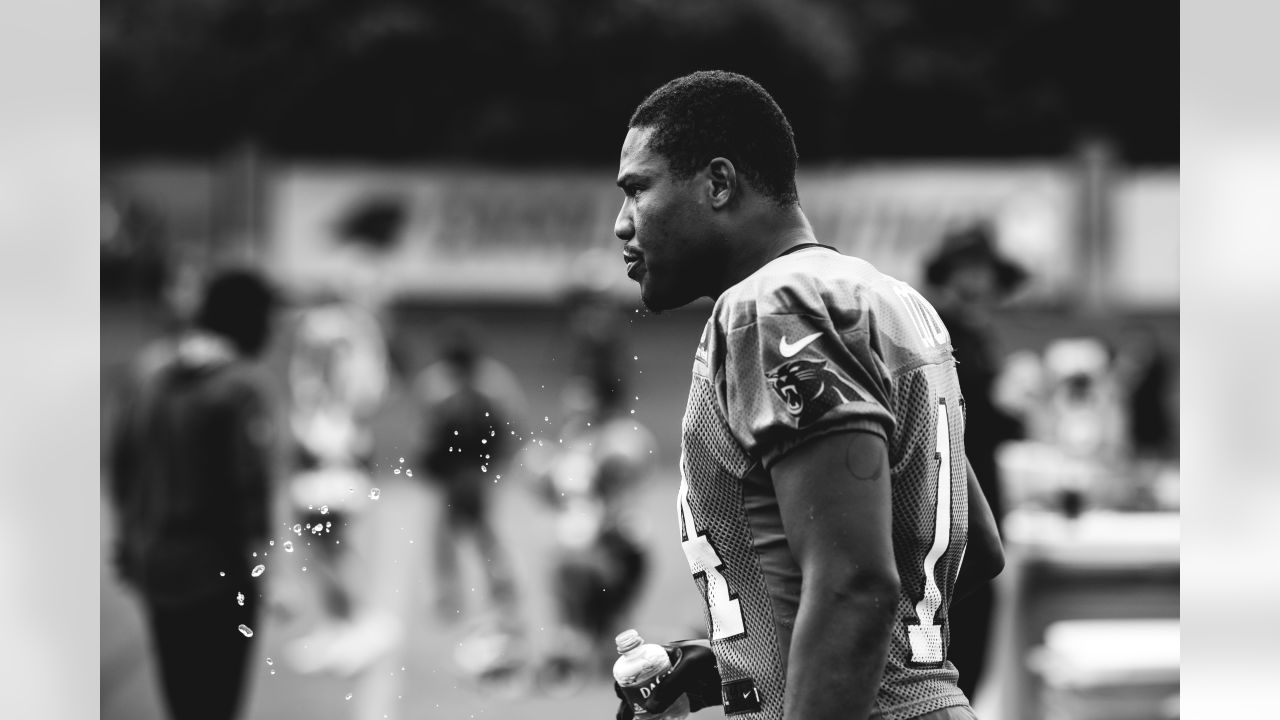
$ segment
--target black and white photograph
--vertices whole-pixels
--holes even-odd
[[[99,516],[77,553],[97,542],[100,717],[104,720],[685,720],[1180,720],[1182,713],[1183,406],[1179,7],[1155,0],[529,0],[184,0],[102,0],[99,12]],[[1241,365],[1215,381],[1251,393],[1243,330],[1233,344]],[[1250,202],[1273,214],[1280,199],[1260,180]],[[1213,271],[1265,276],[1240,254]],[[1242,431],[1230,438],[1261,453],[1266,433]],[[1265,379],[1257,397],[1280,399]]]

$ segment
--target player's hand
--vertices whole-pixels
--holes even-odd
[[[663,645],[672,659],[673,667],[645,702],[645,709],[649,712],[662,712],[683,694],[688,696],[691,712],[713,705],[721,705],[721,678],[708,640],[701,639],[675,641]],[[633,720],[634,712],[630,703],[626,700],[621,688],[614,682],[615,695],[621,700],[616,716],[617,720]]]

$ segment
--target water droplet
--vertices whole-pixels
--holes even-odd
[[[295,524],[292,529],[294,533],[300,535],[302,531],[302,527],[301,524]]]
[[[321,508],[320,512],[323,516],[324,515],[328,514],[329,510],[328,506],[324,504]]]
[[[266,659],[266,664],[270,666],[271,665],[273,665],[273,661],[272,658],[268,657]]]
[[[490,415],[490,414],[487,410],[484,414],[485,417],[489,417]]]
[[[275,544],[275,540],[269,540],[269,544],[270,546],[274,546]]]
[[[482,438],[481,440],[481,444],[487,444],[487,439]]]
[[[244,605],[245,597],[242,592],[238,592],[236,598],[238,605],[242,606]]]
[[[376,500],[380,498],[381,492],[379,488],[375,487],[369,491],[369,498],[372,500]]]
[[[293,552],[294,549],[291,541],[285,541],[283,545],[283,549],[287,552]]]
[[[549,423],[550,421],[549,416],[544,416],[544,421]]]
[[[489,432],[490,437],[494,437],[496,435],[496,431],[495,431],[491,429],[490,434]]]
[[[638,360],[638,355],[634,356],[633,355],[633,360]]]
[[[630,412],[631,414],[635,414],[635,409],[631,409]]]
[[[275,675],[276,673],[275,669],[272,669],[269,671],[271,675]]]
[[[353,693],[347,693],[345,696],[345,700],[349,700],[353,698]]]
[[[258,553],[255,551],[253,551],[252,554],[253,557],[257,557]]]
[[[266,568],[264,564],[258,564],[252,569],[251,574],[252,577],[258,577],[262,575]]]
[[[411,469],[406,469],[405,473],[407,477],[413,477],[413,473]]]
[[[219,573],[220,578],[221,577],[225,577],[225,572],[221,571]]]
[[[253,630],[244,624],[240,624],[238,630],[246,637],[252,637],[254,633]]]
[[[401,469],[397,468],[395,470],[394,468],[393,474],[398,475],[402,474],[401,473]]]
[[[302,566],[301,569],[302,572],[306,572],[307,571],[307,567],[306,566]]]
[[[456,436],[460,435],[459,434],[459,431],[457,430],[455,430],[453,434]]]
[[[481,464],[480,469],[482,472],[487,472],[487,465],[482,465]]]
[[[405,458],[404,457],[400,457],[398,461],[401,463],[403,463],[405,462]]]

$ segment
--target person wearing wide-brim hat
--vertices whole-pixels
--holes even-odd
[[[977,279],[970,279],[970,274],[990,272],[990,290],[995,300],[1006,297],[1021,287],[1028,278],[1028,273],[1021,265],[999,252],[995,245],[993,228],[988,222],[979,222],[952,230],[945,235],[939,247],[925,265],[925,278],[929,284],[940,288],[956,290],[965,295],[976,289]],[[960,280],[956,275],[964,275],[966,279]]]
[[[1021,423],[992,402],[992,387],[999,368],[998,356],[993,347],[991,308],[1008,297],[1027,282],[1029,275],[1023,267],[1000,252],[995,245],[995,229],[985,221],[955,228],[944,235],[935,253],[924,261],[924,277],[936,291],[934,298],[938,312],[949,332],[966,410],[965,446],[967,456],[999,527],[1004,512],[995,456],[998,444],[1023,435]],[[953,604],[950,612],[951,640],[948,656],[959,672],[959,686],[972,700],[985,666],[994,602],[993,594],[988,586]]]

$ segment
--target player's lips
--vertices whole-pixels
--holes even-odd
[[[623,259],[626,264],[628,277],[638,281],[640,275],[642,275],[644,270],[644,263],[642,254],[638,251],[632,250],[628,248],[623,248]]]

